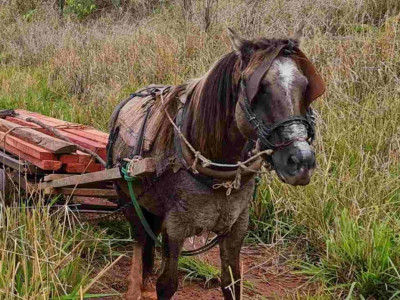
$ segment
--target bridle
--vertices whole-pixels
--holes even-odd
[[[277,46],[260,65],[248,78],[244,79],[242,67],[242,75],[239,84],[238,96],[239,95],[238,103],[243,111],[246,119],[256,133],[260,146],[261,147],[257,147],[257,142],[247,136],[248,142],[245,147],[246,157],[250,156],[246,162],[256,158],[250,165],[244,166],[243,161],[236,164],[219,164],[202,157],[200,162],[201,153],[192,147],[188,141],[184,141],[184,135],[181,130],[186,113],[190,97],[183,102],[175,117],[176,125],[170,116],[170,121],[174,126],[174,142],[178,157],[185,167],[192,170],[191,174],[195,177],[203,176],[212,180],[216,179],[229,180],[231,183],[236,181],[238,174],[244,177],[248,177],[258,172],[261,167],[263,160],[268,162],[273,169],[271,154],[276,150],[287,147],[297,141],[305,141],[311,144],[315,136],[315,116],[309,104],[323,94],[325,90],[324,82],[313,65],[295,44],[290,40]],[[307,109],[305,116],[292,116],[286,119],[270,124],[266,124],[258,118],[251,107],[252,100],[255,98],[259,91],[262,79],[271,67],[273,61],[280,55],[282,51],[286,54],[293,54],[293,57],[296,61],[309,81],[309,85],[305,93],[305,98]],[[288,127],[296,123],[300,123],[305,125],[307,129],[307,137],[297,137],[292,139],[275,145],[271,140],[272,134],[279,129]],[[267,155],[262,160],[260,155]],[[254,147],[257,151],[252,151]]]
[[[244,79],[243,72],[240,81],[240,89],[239,94],[242,99],[239,104],[247,120],[255,131],[262,150],[278,150],[289,146],[297,141],[307,141],[310,145],[314,141],[315,135],[315,116],[311,106],[308,106],[305,116],[298,115],[296,116],[291,116],[283,120],[278,121],[272,124],[267,124],[256,116],[251,106],[252,101],[258,93],[262,79],[271,67],[273,61],[280,55],[283,50],[286,55],[297,53],[290,41],[287,45],[282,45],[273,52],[270,58],[266,60],[250,75],[248,80]],[[281,143],[275,144],[271,141],[272,134],[279,129],[291,126],[296,123],[304,124],[307,129],[307,137],[297,137]]]
[[[292,144],[297,141],[307,141],[310,145],[314,141],[315,135],[315,116],[313,111],[311,107],[308,108],[305,117],[301,116],[291,116],[283,120],[278,121],[272,124],[265,124],[264,121],[259,119],[254,112],[251,107],[251,105],[246,94],[246,90],[244,80],[241,80],[240,84],[241,86],[241,93],[243,96],[243,102],[238,103],[243,111],[246,118],[255,131],[260,142],[262,151],[267,149],[276,150],[284,148]],[[307,129],[307,138],[301,137],[297,137],[281,143],[275,144],[271,141],[272,133],[279,129],[284,128],[290,126],[295,123],[300,123],[305,125]]]

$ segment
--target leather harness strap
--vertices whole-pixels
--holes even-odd
[[[268,59],[265,59],[261,64],[250,76],[246,81],[246,92],[249,102],[252,103],[259,90],[261,83],[263,78],[270,68],[274,60],[278,57],[282,50],[282,49],[288,46],[284,44],[279,46],[270,54],[269,53]]]
[[[192,172],[188,172],[193,176],[200,181],[207,184],[211,186],[216,183],[214,179],[219,180],[234,180],[237,174],[238,170],[226,171],[212,169],[198,164],[196,168],[200,174],[195,174]],[[181,139],[177,131],[175,130],[174,140],[175,148],[177,152],[178,157],[186,169],[190,169],[193,164],[195,159],[192,154],[190,150],[187,146]],[[254,172],[258,171],[261,167],[263,159],[259,158],[249,165],[247,170],[242,170],[241,174],[244,178],[249,177],[255,174]],[[187,107],[187,101],[178,111],[175,118],[176,123],[178,128],[182,128],[183,119],[185,115]]]

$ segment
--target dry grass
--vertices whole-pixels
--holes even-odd
[[[215,60],[230,49],[225,30],[230,25],[248,38],[262,35],[273,36],[288,36],[304,20],[306,24],[302,47],[320,69],[328,87],[327,93],[313,105],[318,111],[318,138],[316,144],[319,166],[312,183],[307,188],[292,188],[270,178],[253,207],[254,233],[266,242],[304,239],[308,273],[317,274],[328,287],[336,286],[335,295],[347,296],[349,291],[368,297],[387,298],[398,293],[399,279],[396,272],[400,264],[399,218],[400,184],[400,36],[400,8],[397,0],[308,0],[233,1],[221,0],[213,10],[213,22],[208,32],[204,32],[204,12],[200,1],[194,3],[190,17],[182,9],[181,1],[163,1],[144,8],[142,14],[134,13],[133,5],[142,5],[140,1],[132,1],[123,9],[105,10],[79,22],[71,15],[61,18],[52,6],[32,4],[29,8],[18,9],[11,4],[0,7],[0,108],[26,108],[105,129],[113,107],[128,94],[141,86],[152,83],[176,84],[204,74]],[[364,251],[348,243],[356,234],[366,240]],[[370,258],[379,256],[380,265],[370,265]],[[381,237],[375,236],[376,230],[385,233]],[[385,242],[374,242],[382,237]]]
[[[109,236],[86,225],[81,224],[66,205],[53,210],[50,205],[44,205],[44,201],[40,200],[31,206],[27,205],[4,207],[2,202],[0,208],[0,299],[76,299],[87,294],[97,281],[93,279],[96,275],[93,271],[95,266],[101,271],[99,275],[103,274],[108,268],[102,269],[107,263],[115,260],[111,255],[111,250],[108,243]],[[114,290],[108,294],[119,295]]]

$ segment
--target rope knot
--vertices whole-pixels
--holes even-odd
[[[229,196],[231,194],[232,188],[234,188],[233,184],[235,184],[231,181],[225,181],[227,182],[223,182],[218,184],[215,184],[211,187],[214,189],[218,189],[222,187],[227,189],[226,194],[226,196]]]
[[[197,169],[197,166],[199,158],[201,154],[200,151],[196,151],[194,154],[195,158],[193,163],[191,167],[192,170],[194,174],[198,174],[199,173]]]
[[[239,166],[238,170],[237,171],[236,176],[233,182],[233,186],[236,190],[240,189],[241,185],[241,173],[243,166],[244,165],[240,162],[238,162]]]

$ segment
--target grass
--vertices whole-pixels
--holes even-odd
[[[67,207],[62,207],[57,210],[50,207],[39,201],[35,206],[13,206],[7,207],[0,205],[0,294],[2,299],[14,299],[19,298],[28,299],[75,299],[88,294],[92,286],[97,283],[92,280],[96,274],[93,273],[94,266],[104,266],[115,259],[109,256],[110,250],[104,240],[106,236],[104,231],[96,231],[90,227],[79,224],[72,213],[68,211]],[[91,294],[94,297],[105,295],[99,295]]]
[[[186,257],[180,257],[179,262],[178,268],[186,273],[185,280],[189,279],[190,280],[204,280],[206,286],[213,281],[219,280],[220,276],[220,269],[202,260],[196,258]]]
[[[397,226],[389,223],[393,220],[382,220],[379,222],[372,222],[366,225],[358,220],[354,222],[351,218],[348,211],[344,210],[341,216],[335,220],[332,232],[326,235],[326,255],[316,264],[304,264],[304,273],[314,276],[330,284],[332,290],[342,290],[344,286],[350,289],[349,295],[356,291],[361,295],[366,295],[380,299],[387,299],[399,295],[398,289],[400,282],[398,266],[400,243],[396,232],[394,231]],[[337,278],[342,278],[339,282]]]
[[[312,104],[318,113],[316,149],[318,166],[310,186],[298,188],[285,185],[272,175],[265,178],[257,200],[252,205],[251,231],[248,238],[250,242],[272,243],[282,248],[295,243],[300,250],[300,271],[309,274],[325,288],[326,297],[389,299],[400,294],[398,270],[400,266],[399,244],[400,158],[400,36],[400,8],[397,0],[315,0],[276,0],[264,1],[220,0],[213,9],[214,19],[207,32],[204,31],[204,10],[200,1],[194,2],[190,15],[185,13],[179,1],[153,1],[148,6],[139,1],[121,1],[122,7],[105,9],[101,1],[94,1],[98,9],[80,21],[71,14],[61,18],[56,10],[39,1],[11,1],[0,8],[0,108],[25,108],[68,120],[88,124],[106,130],[109,117],[116,104],[137,88],[152,83],[177,84],[204,74],[215,60],[231,48],[225,30],[229,25],[248,38],[262,35],[273,36],[288,36],[304,20],[306,24],[302,48],[315,63],[327,83],[327,91],[323,98]]]

